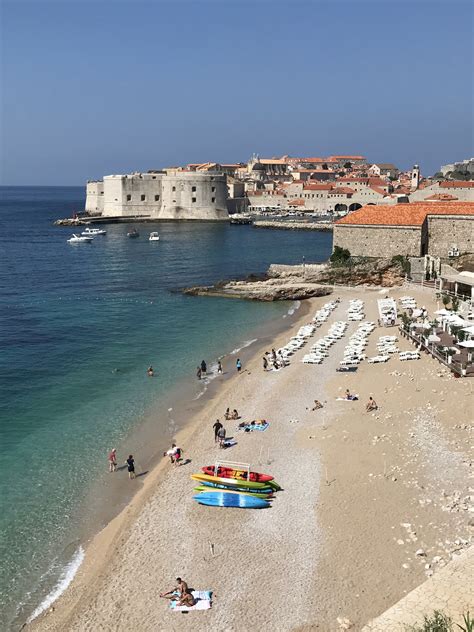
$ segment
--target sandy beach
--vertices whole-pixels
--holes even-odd
[[[222,382],[211,399],[176,438],[190,463],[174,469],[164,460],[146,476],[145,483],[123,512],[89,543],[84,562],[70,587],[49,612],[27,627],[34,631],[201,630],[318,630],[361,629],[468,546],[473,529],[468,525],[472,509],[472,380],[455,379],[443,366],[424,354],[418,361],[401,362],[396,355],[385,364],[361,364],[356,373],[335,373],[348,339],[359,323],[351,322],[344,338],[335,344],[322,365],[306,365],[300,361],[313,341],[325,334],[335,320],[345,320],[349,298],[363,298],[367,320],[376,321],[379,290],[337,289],[342,302],[304,348],[293,355],[290,366],[278,371],[263,372],[260,352],[244,364],[242,373]],[[192,500],[194,483],[189,476],[218,459],[250,463],[255,470],[272,474],[282,487],[269,509],[249,511],[201,506]],[[214,591],[213,607],[205,612],[173,613],[158,593],[173,587],[176,576],[184,577],[193,589]],[[265,418],[271,423],[266,432],[238,433],[237,422],[225,422],[227,434],[236,438],[237,446],[221,451],[214,443],[212,424],[229,407],[238,409],[244,421]],[[291,329],[278,336],[272,346],[279,347],[331,297],[309,299],[310,313],[302,313]],[[400,288],[389,292],[394,297],[409,293],[432,313],[436,307],[429,294]],[[376,328],[369,338],[368,355],[374,355],[379,335],[399,333],[396,328]],[[337,401],[347,388],[359,394],[359,401]],[[364,411],[369,395],[373,395],[380,408],[371,414]],[[322,410],[310,411],[315,397],[324,403]],[[414,349],[407,339],[399,339],[400,350]],[[124,485],[129,483],[124,472],[120,472]]]

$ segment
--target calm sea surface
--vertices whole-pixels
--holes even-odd
[[[210,362],[255,337],[256,328],[279,319],[288,311],[289,304],[263,304],[234,300],[187,297],[172,291],[176,288],[264,271],[271,262],[289,263],[324,260],[329,256],[332,237],[326,233],[256,230],[251,227],[200,223],[162,223],[139,226],[140,239],[127,239],[125,225],[107,225],[107,236],[96,238],[93,243],[71,246],[65,242],[73,230],[51,226],[54,219],[84,208],[83,188],[40,187],[4,188],[0,188],[0,472],[1,500],[0,629],[8,629],[14,620],[24,620],[44,598],[78,550],[77,529],[78,509],[102,474],[108,448],[119,444],[157,402],[194,372],[202,357]],[[157,379],[146,378],[145,369],[150,364],[159,370]],[[147,241],[148,232],[158,229],[162,240],[157,243]]]

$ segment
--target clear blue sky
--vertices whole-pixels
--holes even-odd
[[[211,160],[223,162],[246,161],[254,151],[262,156],[291,155],[365,154],[370,161],[393,162],[405,169],[417,161],[426,175],[434,172],[441,164],[473,155],[473,109],[472,4],[461,0],[356,0],[300,1],[296,0],[90,1],[1,1],[2,107],[1,184],[83,184],[86,179],[178,164]]]

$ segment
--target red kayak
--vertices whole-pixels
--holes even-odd
[[[239,480],[247,480],[247,472],[243,470],[237,470],[230,468],[223,467],[219,467],[217,471],[217,476],[225,478],[231,478]],[[268,482],[273,480],[273,476],[256,472],[250,472],[250,481],[259,482]],[[201,468],[205,474],[213,476],[216,475],[215,466],[205,466]]]

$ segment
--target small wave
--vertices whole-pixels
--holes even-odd
[[[300,307],[301,305],[301,301],[294,301],[291,306],[288,310],[287,315],[293,315]],[[286,315],[284,316],[285,318],[286,316]]]
[[[73,579],[84,559],[85,555],[83,547],[79,546],[72,559],[64,568],[60,576],[58,581],[52,590],[34,611],[28,619],[27,623],[31,623],[36,618],[50,607],[65,591],[71,583]]]
[[[250,346],[252,344],[258,340],[259,339],[252,339],[248,341],[245,341],[241,347],[235,349],[230,352],[230,355],[235,355],[241,351],[243,349]]]

